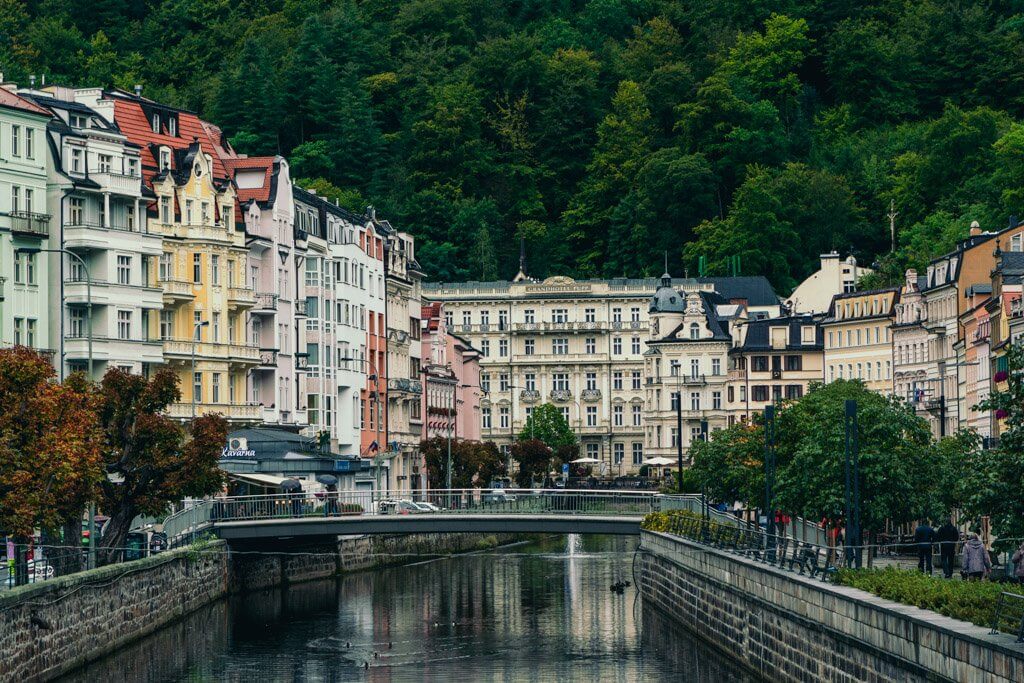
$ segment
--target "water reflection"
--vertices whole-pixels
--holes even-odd
[[[310,681],[460,679],[465,681],[554,680],[635,681],[639,680],[716,681],[746,680],[727,660],[693,641],[687,633],[641,605],[632,586],[621,595],[608,590],[614,581],[630,580],[634,539],[578,537],[550,540],[477,555],[454,558],[240,596],[209,607],[127,649],[76,674],[71,680],[145,680]]]

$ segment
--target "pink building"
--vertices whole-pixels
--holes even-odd
[[[421,338],[423,366],[423,439],[439,436],[470,440],[480,440],[480,399],[483,392],[479,385],[480,374],[479,361],[480,353],[466,340],[450,332],[447,326],[441,302],[422,306],[422,334]]]

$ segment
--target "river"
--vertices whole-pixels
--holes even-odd
[[[698,681],[712,683],[749,680],[729,661],[651,609],[645,609],[633,585],[618,594],[609,588],[614,581],[632,581],[632,560],[637,541],[633,538],[569,536],[443,559],[232,597],[210,606],[66,678],[70,681],[349,681],[458,680],[468,683],[484,681]]]

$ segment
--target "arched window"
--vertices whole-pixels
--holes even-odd
[[[695,340],[700,338],[700,327],[698,323],[691,323],[689,328],[690,334],[690,339]]]

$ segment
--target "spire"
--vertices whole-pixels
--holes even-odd
[[[525,238],[521,236],[520,243],[519,270],[512,282],[520,282],[529,280],[525,270],[526,257],[525,246]]]
[[[664,270],[663,274],[661,278],[662,286],[671,287],[671,276],[668,270],[668,258],[667,249],[664,252]]]

